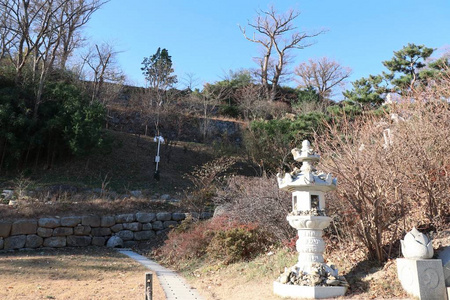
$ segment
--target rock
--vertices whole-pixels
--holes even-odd
[[[131,241],[131,240],[129,241],[124,241],[124,247],[126,248],[130,248],[136,246],[137,242],[135,241]]]
[[[49,228],[38,227],[37,231],[37,235],[44,238],[47,237],[49,237],[53,235],[53,229]]]
[[[106,238],[104,237],[93,237],[92,240],[92,245],[95,246],[105,246]]]
[[[8,237],[10,235],[12,224],[8,222],[2,221],[0,221],[0,237]]]
[[[154,221],[152,224],[153,230],[161,230],[165,227],[163,227],[163,223],[160,221]]]
[[[35,220],[19,220],[12,223],[11,234],[12,235],[32,234],[36,234],[37,230],[37,221]]]
[[[169,200],[171,198],[169,194],[164,194],[160,196],[160,199],[163,200]]]
[[[65,236],[72,235],[74,230],[73,229],[72,227],[58,227],[53,230],[53,236]]]
[[[106,246],[109,248],[123,247],[123,240],[118,236],[112,236],[112,237],[108,239]]]
[[[139,222],[144,223],[148,223],[156,219],[156,214],[154,213],[136,213],[136,220]]]
[[[6,250],[14,250],[19,249],[24,247],[26,242],[26,235],[18,235],[16,236],[11,236],[4,239],[4,244],[3,248]]]
[[[156,235],[153,230],[149,230],[147,231],[143,231],[135,232],[134,235],[134,239],[138,241],[145,240],[149,240],[156,236]]]
[[[42,246],[43,242],[43,238],[37,235],[27,235],[26,240],[25,248],[37,248]]]
[[[156,219],[159,221],[167,221],[171,220],[172,216],[172,214],[168,212],[160,212],[156,214]]]
[[[96,237],[107,236],[111,235],[111,229],[109,228],[104,228],[101,227],[97,228],[93,228],[91,232],[92,236]]]
[[[334,279],[327,279],[326,282],[326,284],[332,286],[336,286],[340,285],[341,281],[340,283],[340,280]]]
[[[82,216],[81,224],[83,225],[87,225],[93,227],[100,227],[101,223],[101,220],[99,216]]]
[[[224,215],[230,211],[231,205],[232,204],[221,204],[223,205],[218,205],[215,209],[213,215],[213,217],[218,217],[216,216]]]
[[[14,195],[14,191],[12,190],[3,190],[1,194],[1,198],[5,199],[3,200],[8,200],[12,199]]]
[[[0,250],[2,250],[4,246],[4,242],[3,237],[0,237]]]
[[[172,220],[176,221],[180,221],[185,219],[186,218],[186,214],[184,213],[180,213],[174,212],[176,213],[172,213]]]
[[[76,247],[85,247],[90,245],[92,240],[92,238],[88,236],[68,236],[67,239],[67,246]]]
[[[142,230],[146,231],[148,230],[152,230],[153,228],[151,223],[147,223],[142,225]]]
[[[213,217],[213,213],[211,212],[202,212],[200,216],[200,219],[205,220],[203,219],[208,219]]]
[[[38,221],[38,226],[46,228],[53,228],[57,227],[61,225],[61,220],[58,218],[40,218]]]
[[[134,233],[130,230],[123,230],[116,233],[116,236],[120,237],[123,241],[132,240],[134,237]]]
[[[176,221],[164,221],[163,223],[163,227],[166,228],[172,228],[178,226],[178,222]]]
[[[140,231],[142,226],[141,223],[137,222],[132,222],[134,223],[123,223],[123,228],[126,230],[136,231]]]
[[[86,225],[86,226],[79,224],[75,227],[74,228],[74,235],[80,236],[89,235],[91,232],[91,227]]]
[[[103,227],[110,227],[114,225],[115,225],[115,217],[113,216],[102,216],[101,218],[101,222],[100,226]]]
[[[116,221],[116,223],[129,223],[135,221],[135,215],[133,214],[120,214],[115,217]]]
[[[115,233],[120,231],[123,230],[123,225],[121,224],[116,224],[110,228],[112,232],[114,232]]]
[[[62,217],[61,220],[61,226],[68,227],[74,227],[81,223],[81,217],[75,216],[69,216],[67,217]]]
[[[130,191],[131,196],[138,198],[142,197],[142,191],[138,190],[134,190],[136,191]]]
[[[43,246],[46,247],[58,248],[67,246],[66,245],[66,237],[47,237],[49,238],[45,238],[44,241]]]

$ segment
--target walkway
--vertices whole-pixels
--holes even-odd
[[[203,300],[196,290],[190,287],[182,277],[175,272],[169,269],[165,268],[153,261],[130,250],[126,250],[116,249],[121,253],[128,256],[146,267],[151,270],[155,273],[166,295],[166,300]]]

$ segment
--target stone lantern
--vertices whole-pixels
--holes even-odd
[[[320,156],[314,153],[309,142],[304,140],[300,151],[296,148],[291,151],[295,160],[303,163],[300,169],[295,168],[292,172],[284,175],[278,174],[279,189],[292,192],[292,211],[287,217],[288,223],[298,231],[298,239],[296,243],[296,248],[299,254],[297,264],[289,268],[274,282],[274,293],[282,297],[318,299],[343,296],[347,290],[348,284],[343,276],[338,276],[338,271],[333,265],[329,266],[324,262],[323,253],[325,249],[325,244],[322,238],[322,232],[330,223],[332,219],[325,214],[326,205],[324,196],[326,192],[336,189],[336,179],[329,174],[317,172],[313,165],[320,160]]]

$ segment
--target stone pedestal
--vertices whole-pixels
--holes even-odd
[[[320,299],[327,299],[342,296],[346,293],[347,287],[339,286],[305,286],[282,284],[276,281],[273,284],[273,290],[275,294],[284,298],[297,298]]]
[[[402,286],[407,293],[422,300],[428,300],[447,299],[442,263],[441,259],[417,259],[399,258],[397,261],[397,273]]]

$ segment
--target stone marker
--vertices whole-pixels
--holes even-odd
[[[421,300],[447,299],[442,263],[440,259],[419,259],[397,258],[397,267],[398,277],[404,290],[409,294]]]
[[[406,258],[397,258],[397,274],[403,288],[407,293],[421,300],[445,299],[447,297],[442,262],[440,259],[430,259],[433,255],[433,250],[431,244],[431,240],[425,235],[421,233],[415,228],[406,234],[404,240],[401,241],[403,256]]]

